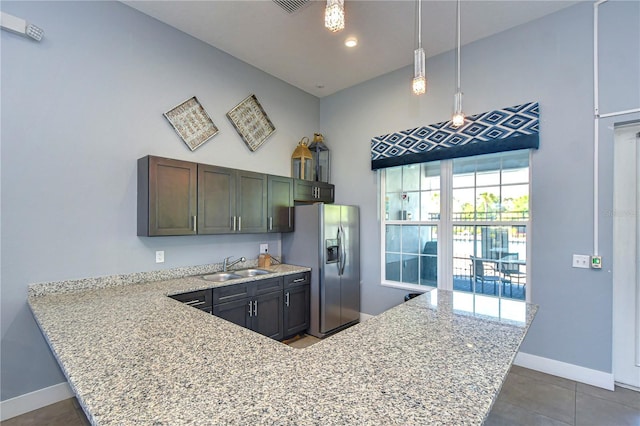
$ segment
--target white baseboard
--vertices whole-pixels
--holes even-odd
[[[66,399],[73,397],[74,395],[66,381],[55,385],[32,392],[9,399],[0,402],[0,421],[3,421]]]
[[[514,360],[514,364],[523,367],[560,377],[609,390],[614,390],[614,377],[612,373],[603,372],[551,359],[525,353],[519,352]]]
[[[359,321],[362,322],[363,322],[375,316],[373,315],[368,314],[361,312],[360,311],[360,316]]]

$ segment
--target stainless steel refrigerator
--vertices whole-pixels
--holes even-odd
[[[282,234],[282,255],[285,263],[311,267],[310,324],[309,334],[322,338],[358,322],[360,313],[360,266],[359,233],[359,207],[317,203],[310,205],[298,205],[294,207],[295,223],[295,232]]]

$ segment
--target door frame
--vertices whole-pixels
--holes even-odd
[[[640,121],[615,124],[614,129],[613,216],[613,330],[612,359],[614,380],[618,384],[636,389],[640,388],[640,265],[637,260],[640,255],[640,196],[640,143]],[[629,316],[633,317],[631,329],[624,325],[629,323]],[[636,337],[629,347],[629,333]]]

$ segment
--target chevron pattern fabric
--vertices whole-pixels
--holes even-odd
[[[372,169],[376,169],[414,163],[431,161],[527,148],[537,149],[539,145],[539,104],[532,102],[466,117],[463,125],[457,128],[453,127],[451,121],[443,122],[371,138],[371,146]]]

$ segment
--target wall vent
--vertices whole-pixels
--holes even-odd
[[[288,13],[291,14],[298,11],[310,3],[310,0],[271,0],[276,4]]]

